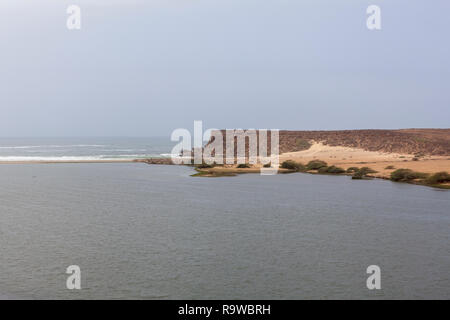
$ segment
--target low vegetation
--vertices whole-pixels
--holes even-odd
[[[319,173],[332,174],[341,174],[347,172],[343,168],[337,167],[333,165],[332,166],[326,167],[321,167],[318,171]]]
[[[302,164],[298,162],[296,162],[292,160],[287,160],[283,162],[282,163],[280,167],[286,169],[293,170],[297,172],[302,172],[306,171],[306,167]]]
[[[368,167],[364,167],[360,168],[356,171],[354,173],[352,177],[352,179],[362,179],[367,178],[368,174],[375,173],[377,173],[377,171],[372,169]]]
[[[420,172],[416,172],[410,169],[399,169],[391,173],[390,180],[397,182],[405,182],[423,185],[429,186],[446,189],[450,189],[450,175],[447,171],[438,172],[432,175],[425,173]]]
[[[436,184],[446,183],[450,182],[450,175],[448,172],[442,171],[444,172],[439,172],[434,174],[426,179],[426,183],[433,185]]]
[[[352,179],[368,179],[372,173],[377,173],[377,171],[367,167],[350,167],[346,170],[340,167],[334,165],[328,166],[326,162],[321,160],[311,160],[306,166],[302,163],[291,160],[287,160],[281,163],[280,168],[291,170],[291,172],[306,172],[310,170],[315,170],[321,174],[352,174]],[[408,169],[400,168],[390,173],[390,181],[411,183],[445,189],[450,189],[450,174],[445,171],[435,173],[431,175],[426,173],[418,172]],[[197,173],[191,176],[215,177],[234,176],[239,172],[216,172],[212,170],[201,170],[205,169],[217,167],[216,163],[210,164],[204,163],[195,166]],[[246,163],[237,165],[237,168],[249,168],[252,166]],[[394,170],[395,168],[392,164],[385,167],[386,170]],[[266,168],[271,168],[271,163],[268,163],[262,166]]]
[[[363,167],[361,168],[357,171],[365,175],[375,173],[377,173],[377,171],[372,169],[368,167]]]
[[[236,174],[235,173],[227,172],[215,172],[203,171],[199,171],[196,173],[191,175],[191,177],[227,177],[236,176]]]
[[[327,167],[327,163],[325,161],[319,160],[312,160],[306,165],[306,169],[309,170],[318,170],[323,167]]]
[[[407,182],[419,179],[423,179],[427,178],[428,175],[424,173],[418,172],[416,172],[410,169],[398,169],[391,173],[390,179],[393,181],[400,182]]]

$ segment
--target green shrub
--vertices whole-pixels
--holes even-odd
[[[345,171],[348,173],[350,173],[358,171],[360,169],[357,167],[350,167]]]
[[[264,164],[263,167],[266,168],[270,168],[271,167],[271,163],[266,163],[268,164]]]
[[[420,159],[418,157],[414,157],[413,159],[412,157],[412,161],[417,161]]]
[[[323,167],[326,167],[327,165],[328,164],[324,161],[318,160],[313,160],[309,162],[306,167],[308,171],[309,170],[317,170]]]
[[[328,167],[324,166],[326,167],[322,167],[317,170],[319,173],[328,173]]]
[[[355,172],[352,176],[352,179],[363,179],[364,177],[364,175],[363,174],[359,172]]]
[[[352,179],[362,179],[367,176],[367,174],[373,173],[377,173],[378,172],[368,167],[361,167],[363,168],[360,168],[356,171],[355,171],[352,177]]]
[[[363,167],[358,170],[358,172],[359,172],[365,176],[365,175],[373,173],[377,173],[377,171],[372,169],[368,167]]]
[[[306,171],[306,169],[304,165],[300,163],[296,162],[292,160],[287,160],[283,162],[280,167],[286,169],[298,171]]]
[[[427,174],[418,172],[415,172],[409,169],[398,169],[391,173],[391,180],[394,181],[400,182],[400,181],[404,182],[411,181],[417,179],[423,179],[427,177]]]
[[[450,182],[450,174],[444,171],[443,172],[439,172],[434,174],[428,178],[427,178],[426,182],[429,184],[436,184]]]
[[[384,168],[387,170],[391,170],[396,168],[395,167],[391,165],[388,166]]]
[[[243,164],[240,164],[236,167],[239,168],[250,168],[250,165],[246,163],[241,163]]]
[[[326,167],[322,167],[318,169],[318,172],[321,173],[338,174],[345,173],[345,170],[339,167],[337,167],[333,165],[333,166]]]

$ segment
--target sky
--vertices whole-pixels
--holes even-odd
[[[193,120],[202,120],[204,128],[240,128],[301,130],[421,128],[450,128],[450,0],[398,0],[194,0],[1,0],[0,5],[0,137],[31,136],[168,136],[176,128],[193,129]],[[374,4],[381,8],[381,30],[370,30],[366,27],[367,7]],[[81,30],[67,30],[67,7],[74,4],[81,8]]]

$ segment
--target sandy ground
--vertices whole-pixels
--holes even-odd
[[[367,166],[379,172],[373,175],[379,177],[389,177],[391,172],[396,169],[405,168],[426,173],[435,173],[441,171],[445,171],[450,172],[450,156],[428,156],[420,158],[419,161],[412,161],[414,155],[376,152],[368,151],[361,149],[342,147],[339,146],[335,147],[324,145],[320,143],[315,143],[307,150],[296,152],[285,153],[280,156],[280,163],[288,159],[300,162],[304,164],[312,160],[322,160],[328,163],[328,165],[334,165],[346,169],[350,167],[360,167]],[[394,169],[384,169],[388,166],[394,166]]]

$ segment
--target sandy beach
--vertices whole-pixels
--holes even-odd
[[[346,170],[351,167],[368,167],[376,171],[376,173],[370,173],[370,177],[389,179],[392,172],[398,169],[410,169],[416,172],[431,174],[444,171],[450,172],[450,156],[426,156],[416,157],[410,154],[391,153],[371,151],[363,150],[365,149],[337,146],[330,146],[315,142],[306,150],[294,152],[289,152],[281,154],[279,159],[280,165],[283,161],[292,160],[306,165],[309,161],[316,160],[321,160],[326,162],[328,166],[335,166],[340,167]],[[209,176],[213,177],[217,176],[247,173],[260,173],[261,164],[256,164],[246,168],[237,168],[237,165],[228,165],[218,166],[211,168],[197,168],[201,176]],[[279,168],[278,173],[287,173],[293,171],[287,169]]]
[[[420,157],[417,161],[413,161],[414,155],[408,154],[388,153],[368,151],[362,149],[345,147],[324,145],[321,143],[314,143],[308,150],[286,153],[280,155],[280,163],[286,160],[292,160],[306,164],[312,160],[322,160],[328,163],[328,165],[334,165],[347,169],[351,167],[369,167],[379,172],[372,175],[381,178],[389,178],[390,174],[393,170],[403,168],[426,173],[434,173],[442,171],[450,172],[450,156],[428,156]],[[385,168],[392,165],[392,169]]]

